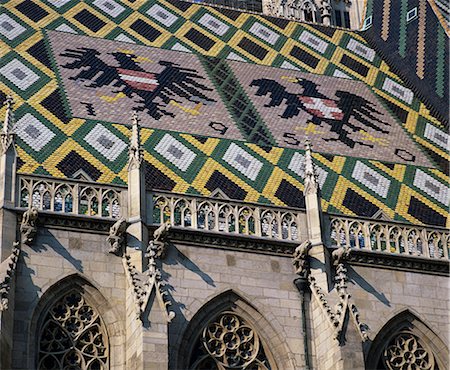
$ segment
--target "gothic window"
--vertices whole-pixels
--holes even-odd
[[[38,369],[103,369],[108,369],[108,343],[106,331],[98,313],[85,300],[78,290],[72,290],[54,303],[46,313],[40,329],[38,348]]]
[[[382,353],[378,367],[379,369],[398,370],[438,370],[438,368],[432,353],[418,337],[407,331],[402,331],[394,336],[392,338],[386,345]]]
[[[194,348],[190,363],[190,368],[197,370],[205,369],[212,370],[244,369],[261,370],[269,370],[271,369],[260,339],[255,329],[239,316],[232,312],[223,312],[207,323],[200,335]]]

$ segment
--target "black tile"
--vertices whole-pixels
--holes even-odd
[[[168,2],[180,10],[184,12],[185,11],[189,9],[193,4],[189,3],[189,2],[174,0],[167,0]]]
[[[97,32],[106,25],[106,23],[95,15],[85,9],[84,9],[78,13],[74,16],[74,20],[75,19],[93,32]]]
[[[392,170],[394,170],[395,166],[395,164],[393,163],[385,162],[381,162],[382,164]]]
[[[212,192],[218,188],[226,194],[229,198],[233,199],[244,200],[247,194],[247,192],[230,180],[224,175],[215,170],[205,185],[206,189]]]
[[[330,162],[332,162],[333,161],[335,156],[331,154],[325,153],[321,153],[322,156]]]
[[[260,46],[249,39],[245,37],[239,42],[238,46],[260,60],[263,60],[266,56],[268,54],[268,50]]]
[[[191,28],[184,36],[189,40],[203,49],[203,50],[208,51],[214,46],[215,42],[215,41],[193,28]]]
[[[264,17],[266,20],[273,24],[282,29],[285,29],[289,23],[289,20],[280,18],[272,17]]]
[[[347,189],[343,202],[344,206],[359,216],[372,217],[379,209],[378,207],[363,197],[361,196],[351,189]]]
[[[59,89],[57,89],[53,92],[40,103],[44,107],[64,123],[66,124],[70,121],[70,117],[66,113],[64,106],[64,102]]]
[[[331,38],[334,36],[336,29],[332,27],[323,26],[317,25],[312,26],[318,31],[322,33]]]
[[[406,123],[408,115],[408,112],[397,105],[388,100],[381,97],[380,97],[390,110],[402,123]]]
[[[176,185],[176,182],[170,178],[157,168],[151,164],[145,161],[145,179],[146,189],[149,190],[155,189],[171,191]]]
[[[230,19],[234,21],[238,19],[238,18],[242,13],[238,11],[227,9],[221,8],[217,8],[219,9],[215,9],[225,16]]]
[[[16,6],[16,9],[26,16],[31,20],[35,22],[38,22],[49,14],[46,10],[42,8],[30,0],[26,0]]]
[[[18,155],[16,158],[16,169],[18,172],[21,168],[26,162],[22,160]]]
[[[85,159],[75,152],[71,151],[56,167],[66,176],[70,178],[78,171],[81,169],[87,174],[95,181],[100,177],[102,173],[95,167]]]
[[[208,137],[201,136],[197,135],[192,135],[197,141],[203,144],[207,142],[208,138]]]
[[[425,224],[429,224],[439,226],[445,226],[446,222],[446,218],[419,200],[412,196],[411,198],[408,210],[409,214]]]
[[[352,58],[347,55],[344,54],[341,59],[341,63],[347,67],[354,71],[360,75],[366,77],[369,71],[369,68]]]
[[[47,67],[51,69],[52,68],[51,61],[46,48],[44,40],[40,40],[28,49],[27,52],[37,60]]]
[[[304,50],[296,46],[294,46],[290,53],[290,55],[294,57],[300,61],[306,64],[312,68],[316,68],[319,62],[319,59],[310,54]]]
[[[280,184],[275,194],[275,196],[287,205],[287,206],[299,208],[305,208],[305,201],[304,196],[302,191],[284,179],[283,179]]]
[[[131,29],[135,31],[139,34],[144,37],[151,42],[155,41],[162,33],[147,23],[140,19],[137,19],[130,27]]]

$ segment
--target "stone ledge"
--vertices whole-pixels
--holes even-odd
[[[103,234],[107,235],[111,226],[118,220],[115,219],[99,218],[73,214],[39,211],[38,216],[38,222],[37,226],[43,226],[55,229],[81,231],[91,233]],[[20,224],[25,209],[16,208],[14,211],[17,213],[18,223]]]
[[[223,233],[212,231],[202,231],[194,229],[178,227],[171,227],[169,234],[169,239],[183,244],[207,248],[214,248],[238,251],[250,252],[282,256],[291,257],[295,249],[298,245],[298,242],[274,240],[251,236],[244,236],[239,234],[227,233]],[[160,225],[152,225],[148,227],[151,234]]]
[[[350,254],[347,260],[350,265],[359,265],[369,267],[375,267],[396,270],[416,272],[421,272],[434,275],[449,276],[449,261],[442,259],[431,259],[418,256],[399,255],[384,253],[352,249]]]

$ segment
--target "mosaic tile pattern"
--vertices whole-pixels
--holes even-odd
[[[448,20],[448,2],[436,0],[399,0],[395,1],[379,0],[369,0],[366,18],[371,16],[373,25],[362,34],[375,48],[396,73],[407,81],[410,86],[428,106],[436,117],[442,121],[448,126],[449,112],[449,91],[448,87],[449,73],[449,42],[450,30]]]
[[[391,218],[409,222],[448,226],[448,176],[445,168],[448,164],[448,134],[443,124],[430,113],[433,105],[425,106],[415,95],[417,89],[403,83],[359,33],[210,8],[194,4],[163,0],[143,2],[121,1],[17,0],[2,3],[0,11],[0,103],[10,93],[15,99],[15,114],[18,125],[17,145],[19,172],[71,178],[81,171],[97,182],[126,184],[127,143],[130,135],[127,116],[113,122],[88,115],[90,106],[82,105],[85,118],[77,118],[66,102],[67,87],[56,72],[49,37],[51,30],[64,31],[66,37],[81,35],[92,37],[91,44],[97,47],[100,39],[121,41],[124,49],[135,49],[145,45],[161,49],[184,51],[183,58],[196,55],[208,77],[202,82],[215,93],[216,106],[224,105],[230,121],[208,120],[209,133],[203,130],[181,133],[156,119],[148,119],[142,135],[145,151],[146,181],[147,187],[186,193],[208,195],[219,187],[230,198],[304,208],[301,162],[303,150],[279,147],[256,103],[254,95],[233,71],[229,60],[252,63],[285,68],[287,73],[294,72],[340,77],[339,83],[360,81],[362,95],[368,89],[399,129],[430,162],[419,166],[399,160],[363,159],[340,153],[314,153],[325,211],[353,215],[372,216],[380,209]],[[437,91],[445,90],[442,80],[436,72],[431,79]],[[241,140],[228,140],[238,138],[226,128],[233,121]],[[445,71],[447,67],[436,62],[436,68]],[[442,60],[441,51],[436,50],[437,60]],[[180,116],[184,110],[171,106]],[[274,113],[271,121],[282,120]],[[135,104],[143,104],[134,96]],[[442,42],[437,32],[437,42]],[[210,109],[206,104],[200,109]]]

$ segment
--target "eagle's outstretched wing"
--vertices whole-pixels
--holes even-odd
[[[385,122],[376,116],[382,114],[374,106],[372,103],[360,96],[344,91],[337,91],[335,95],[339,98],[337,102],[338,107],[343,111],[344,115],[343,119],[341,120],[344,124],[353,129],[353,131],[358,131],[365,128],[364,126],[372,128],[376,131],[387,134],[390,132],[382,126],[390,126],[389,123]],[[363,125],[363,127],[360,127],[348,122],[352,116]]]
[[[107,65],[105,62],[98,57],[101,53],[94,49],[82,47],[83,48],[72,49],[68,49],[63,53],[60,54],[61,56],[74,59],[62,66],[64,68],[74,70],[74,69],[81,70],[77,75],[69,78],[69,79],[79,81],[90,81],[90,84],[85,85],[89,87],[99,87],[111,84],[113,81],[115,86],[119,86],[122,84],[115,68]]]
[[[269,103],[265,104],[265,107],[273,107],[280,106],[284,100],[286,104],[286,108],[280,118],[291,118],[298,115],[302,107],[297,95],[292,93],[288,92],[285,87],[276,81],[268,79],[263,78],[261,79],[256,79],[251,82],[250,86],[254,86],[258,87],[256,94],[258,96],[264,96],[269,94],[270,99]]]

